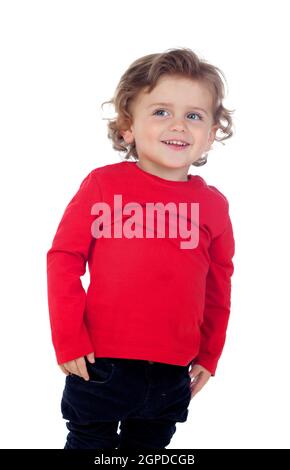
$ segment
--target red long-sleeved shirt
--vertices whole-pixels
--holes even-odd
[[[224,195],[213,186],[207,185],[202,177],[190,174],[188,181],[170,181],[152,174],[138,167],[135,162],[123,161],[94,169],[85,178],[65,210],[47,255],[48,302],[53,343],[58,364],[64,363],[94,351],[96,357],[108,357],[140,359],[179,365],[186,365],[193,360],[207,369],[214,375],[225,341],[231,301],[231,278],[234,268],[232,259],[235,251],[235,246],[228,201]],[[166,229],[164,238],[157,237],[157,224],[151,226],[151,236],[146,236],[146,215],[149,202],[166,204],[171,202],[178,208],[180,203],[187,203],[187,228],[195,225],[190,208],[192,203],[198,204],[198,244],[193,248],[181,248],[182,241],[191,239],[178,231],[172,238]],[[136,236],[127,235],[139,225],[126,226],[135,212],[123,210],[127,204],[139,205],[142,211],[143,233]],[[80,277],[85,274],[87,262],[89,267],[90,281],[87,293],[83,287]],[[96,221],[101,222],[100,216],[104,216],[98,229],[112,229],[111,235],[101,237],[96,230]],[[102,202],[109,211],[91,209]],[[168,230],[169,215],[168,211],[165,215],[165,226]],[[122,203],[117,208],[115,200],[117,194]],[[118,236],[114,236],[114,225],[118,225]],[[177,221],[182,220],[182,213],[178,211]]]

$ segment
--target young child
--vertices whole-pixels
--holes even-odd
[[[232,136],[232,112],[223,107],[224,89],[221,70],[200,58],[189,48],[177,48],[139,58],[131,64],[121,78],[112,101],[117,113],[116,118],[109,120],[108,128],[114,149],[126,153],[122,161],[93,169],[83,180],[78,190],[66,208],[47,255],[48,301],[53,343],[58,364],[67,377],[61,403],[62,414],[69,431],[64,449],[84,448],[95,449],[133,448],[161,449],[167,446],[176,430],[176,423],[187,421],[189,402],[215,373],[225,342],[231,299],[231,280],[235,247],[228,200],[216,187],[207,184],[202,177],[188,173],[190,166],[204,165],[214,140],[221,141]],[[86,273],[86,262],[89,266],[90,283],[86,293],[79,278]],[[216,136],[218,129],[223,133],[222,139]]]

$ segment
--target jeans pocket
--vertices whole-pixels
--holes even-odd
[[[67,376],[67,380],[81,383],[82,384],[106,384],[112,379],[114,371],[115,364],[107,358],[103,358],[95,357],[95,362],[91,364],[85,356],[86,367],[89,377],[88,381],[76,374],[72,374]]]
[[[107,383],[112,379],[114,371],[115,365],[109,358],[95,357],[95,362],[91,363],[86,359],[86,364],[88,372],[90,378],[89,382],[94,383],[103,384]]]

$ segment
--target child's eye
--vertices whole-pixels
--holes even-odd
[[[196,113],[189,113],[189,115],[193,115],[198,116],[199,120],[203,120],[203,118],[200,114]],[[153,114],[153,115],[157,115],[157,113],[162,112],[168,112],[162,109],[158,109],[160,110],[156,110]],[[192,119],[195,120],[197,119]]]
[[[155,115],[160,112],[164,112],[166,110],[159,109],[161,110],[157,110],[152,114]]]
[[[200,120],[203,120],[203,118],[200,114],[196,113],[190,113],[190,115],[194,115],[199,117]]]

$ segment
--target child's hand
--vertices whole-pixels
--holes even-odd
[[[88,382],[89,378],[89,377],[84,357],[80,357],[76,359],[66,362],[60,365],[59,366],[66,376],[72,374],[77,375],[81,377]],[[89,361],[89,362],[94,363],[95,361],[94,352],[87,354],[86,356]]]
[[[189,374],[192,380],[191,385],[190,387],[192,392],[191,394],[191,398],[193,398],[203,387],[209,379],[211,376],[211,372],[210,372],[202,366],[198,364],[194,364],[189,372]]]

